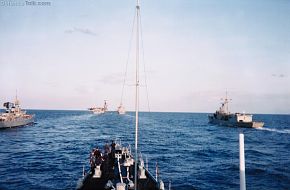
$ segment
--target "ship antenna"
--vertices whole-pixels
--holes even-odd
[[[20,104],[19,100],[18,99],[18,94],[17,96],[18,92],[17,94],[17,88],[16,91],[15,102],[15,106]]]
[[[135,124],[135,159],[134,178],[134,189],[137,190],[138,183],[137,182],[137,174],[138,156],[138,121],[139,103],[139,25],[140,13],[140,9],[139,0],[137,0],[136,11],[137,18],[136,22],[137,26],[136,27],[136,76],[135,80],[136,84],[135,98],[135,110],[136,114],[135,119],[136,123]]]
[[[224,103],[226,107],[226,113],[229,114],[229,110],[228,105],[229,101],[233,100],[232,99],[228,99],[228,92],[226,89],[226,96],[224,102]]]
[[[226,106],[226,112],[228,115],[228,92],[226,90],[226,100],[225,98]]]

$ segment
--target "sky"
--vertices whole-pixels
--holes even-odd
[[[290,114],[290,1],[282,0],[247,0],[243,1],[213,0],[143,0],[141,4],[142,42],[140,73],[140,109],[148,112],[148,96],[150,111],[177,112],[214,112],[219,106],[227,91],[231,100],[229,108],[231,112]],[[2,0],[0,4],[0,102],[12,101],[17,93],[24,109],[74,109],[83,110],[92,106],[102,106],[104,100],[108,100],[109,110],[116,110],[121,100],[122,89],[127,60],[128,64],[127,75],[124,89],[123,104],[127,110],[134,110],[134,40],[131,40],[135,5],[135,0],[73,0],[69,1],[59,0],[32,1],[16,0]]]

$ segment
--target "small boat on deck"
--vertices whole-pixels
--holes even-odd
[[[211,115],[208,116],[209,122],[210,123],[215,124],[232,127],[252,128],[259,128],[263,127],[264,123],[265,122],[261,122],[253,121],[253,115],[249,114],[241,113],[235,113],[233,114],[228,111],[228,106],[229,100],[226,94],[226,97],[222,103],[222,106],[216,112]]]

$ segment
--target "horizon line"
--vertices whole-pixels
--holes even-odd
[[[208,112],[190,111],[149,111],[139,110],[139,112],[148,113],[181,113],[188,113],[205,114],[210,114],[215,112]],[[27,109],[22,109],[24,110],[28,110],[45,111],[85,111],[89,112],[89,110],[85,109],[55,109],[37,108],[29,108]],[[290,115],[290,113],[247,113],[245,114],[266,115]],[[117,112],[117,110],[110,110],[106,112]],[[134,112],[136,111],[129,110],[125,112]],[[229,112],[232,113],[240,113],[238,112]],[[1,110],[6,110],[4,109],[0,109]]]

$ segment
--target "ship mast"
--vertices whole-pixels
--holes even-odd
[[[228,114],[229,113],[228,110],[228,92],[226,90],[226,97],[225,101],[226,105],[226,113]]]
[[[137,182],[137,174],[138,156],[138,121],[139,103],[139,27],[140,11],[139,0],[137,0],[136,10],[137,18],[136,23],[137,21],[136,32],[136,68],[135,85],[136,85],[135,92],[135,111],[136,115],[135,116],[135,160],[134,177],[134,189],[137,190],[138,183]]]
[[[19,103],[17,90],[16,89],[15,101],[15,105],[18,105]]]
[[[225,110],[226,108],[225,112],[226,110],[226,114],[229,114],[229,108],[228,107],[229,101],[233,100],[231,99],[229,99],[228,96],[228,91],[226,91],[226,96],[224,104],[225,104]]]

